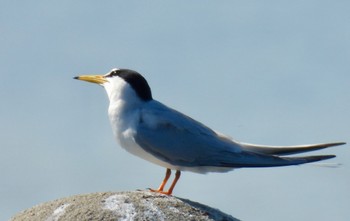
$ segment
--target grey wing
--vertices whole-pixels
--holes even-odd
[[[157,102],[152,108],[147,108],[141,112],[141,119],[135,135],[135,140],[140,147],[157,158],[170,164],[175,166],[194,167],[202,166],[217,167],[231,167],[235,168],[244,167],[261,167],[284,166],[307,163],[327,159],[334,157],[333,155],[298,157],[279,157],[278,154],[289,154],[319,149],[334,145],[339,145],[340,143],[322,145],[318,145],[310,147],[300,146],[287,148],[283,147],[279,148],[267,146],[262,146],[238,143],[219,134],[202,124],[182,114]]]
[[[214,131],[202,124],[176,111],[165,106],[158,105],[142,111],[141,112],[141,119],[135,135],[135,140],[140,147],[157,158],[173,165],[190,167],[197,166],[219,166],[220,162],[226,160],[222,158],[228,158],[227,152],[228,153],[240,152],[240,146],[221,139]]]

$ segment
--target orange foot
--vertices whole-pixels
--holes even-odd
[[[155,192],[167,195],[171,195],[176,184],[180,177],[181,173],[181,171],[177,170],[175,176],[174,180],[171,185],[168,191],[163,191],[166,184],[171,174],[171,170],[167,168],[165,177],[158,189],[156,190],[150,188],[148,189],[152,192]]]
[[[167,195],[171,195],[172,193],[172,192],[160,190],[157,190],[149,188],[147,189],[150,190],[152,192],[154,192]]]

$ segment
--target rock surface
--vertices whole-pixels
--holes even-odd
[[[145,221],[152,220],[176,221],[183,220],[189,221],[201,220],[205,221],[214,220],[238,221],[239,220],[218,210],[192,201],[171,196],[167,196],[162,194],[153,193],[149,191],[134,191],[132,192],[114,192],[94,193],[90,194],[73,196],[41,204],[19,213],[12,218],[11,221],[74,221],[94,221],[141,220]]]

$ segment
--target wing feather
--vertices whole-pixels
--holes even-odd
[[[135,137],[135,141],[147,152],[157,157],[158,158],[174,165],[185,166],[197,166],[200,164],[204,166],[209,166],[218,165],[219,158],[216,156],[227,156],[228,153],[240,152],[240,146],[228,141],[221,139],[214,131],[197,121],[181,113],[167,107],[157,102],[156,105],[141,110],[141,118]],[[213,156],[209,158],[209,160],[207,156]]]
[[[310,151],[343,144],[344,143],[334,143],[283,147],[263,146],[236,142],[229,138],[214,131],[197,121],[158,102],[154,101],[140,111],[140,121],[135,136],[136,143],[147,152],[159,159],[173,165],[181,167],[230,167],[234,168],[243,167],[265,167],[294,165],[328,159],[334,157],[333,155],[298,157],[279,157],[278,155],[284,155]]]

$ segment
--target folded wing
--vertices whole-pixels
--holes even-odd
[[[319,161],[335,157],[334,155],[325,155],[298,157],[282,157],[279,155],[285,155],[306,152],[344,144],[343,142],[310,145],[288,146],[268,146],[243,143],[236,142],[214,131],[202,124],[182,114],[159,103],[153,103],[151,108],[146,108],[142,112],[140,122],[135,137],[136,143],[147,152],[161,160],[173,165],[183,168],[198,167],[219,167],[230,168],[253,167],[269,167],[295,165]],[[209,170],[204,172],[211,172]]]

